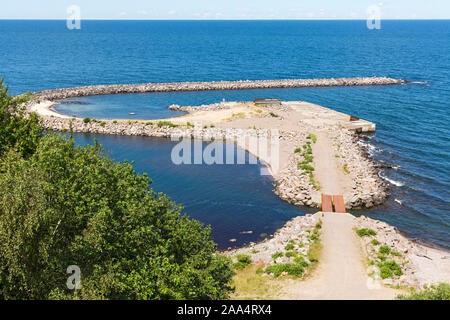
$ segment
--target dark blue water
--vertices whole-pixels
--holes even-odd
[[[135,168],[138,172],[146,172],[152,180],[152,187],[155,191],[167,194],[175,201],[184,206],[184,213],[205,223],[213,226],[212,233],[213,237],[221,249],[245,244],[254,241],[261,240],[270,235],[284,224],[288,220],[299,215],[316,212],[310,209],[295,207],[284,202],[273,193],[273,179],[269,176],[260,174],[262,163],[249,164],[247,153],[245,164],[239,165],[190,165],[186,164],[176,165],[171,161],[171,154],[173,147],[179,142],[173,142],[167,139],[143,137],[95,135],[75,134],[76,143],[81,145],[93,144],[95,138],[103,145],[106,150],[111,150],[110,156],[118,160],[133,160]],[[237,153],[235,145],[234,152],[235,158]],[[229,241],[236,238],[236,242]],[[251,235],[245,232],[252,231]],[[223,152],[226,156],[225,146]],[[203,143],[203,148],[208,144]]]
[[[95,118],[122,117],[129,118],[128,112],[137,112],[137,117],[169,112],[164,108],[173,103],[185,105],[217,102],[223,100],[245,100],[258,97],[277,97],[289,100],[307,100],[375,122],[378,130],[369,142],[375,147],[374,157],[398,168],[385,170],[382,174],[392,181],[390,199],[385,205],[362,213],[395,225],[408,234],[450,248],[450,177],[450,137],[448,125],[450,118],[449,104],[450,98],[450,21],[383,21],[382,30],[367,30],[365,21],[149,21],[84,21],[80,31],[67,31],[64,21],[0,21],[0,74],[4,74],[14,93],[71,86],[126,83],[331,77],[358,76],[387,76],[429,83],[382,87],[324,88],[157,94],[153,95],[85,98],[93,105],[71,105],[73,113],[93,112]],[[103,141],[119,159],[140,159],[141,146],[130,143],[126,150],[122,149],[128,138],[122,137],[114,141]],[[197,197],[193,192],[188,202],[195,200],[214,204],[215,197]],[[218,217],[226,217],[233,206],[228,209],[210,210]],[[221,169],[211,169],[225,180],[230,176]],[[123,105],[123,111],[118,108],[105,110],[108,104]],[[139,167],[144,171],[151,171],[149,162]],[[259,201],[253,212],[259,211],[265,204]],[[190,179],[182,172],[176,179]],[[264,183],[253,180],[255,187]],[[187,214],[191,204],[185,202]],[[158,191],[158,184],[155,180],[154,188]]]

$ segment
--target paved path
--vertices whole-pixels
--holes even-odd
[[[400,291],[384,287],[368,280],[367,272],[364,261],[365,257],[354,229],[354,218],[351,214],[335,213],[324,213],[321,239],[323,246],[322,256],[319,260],[318,266],[311,277],[303,281],[291,281],[283,288],[281,298],[286,299],[356,299],[360,300],[383,299],[393,299]]]

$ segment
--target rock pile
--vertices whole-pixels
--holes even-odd
[[[286,257],[286,246],[290,243],[295,243],[295,250],[307,260],[306,256],[310,247],[313,242],[311,239],[311,234],[314,228],[319,221],[322,213],[317,213],[312,215],[310,214],[303,216],[296,217],[289,221],[270,238],[258,243],[251,243],[247,246],[242,248],[230,249],[221,253],[226,255],[232,257],[238,254],[245,254],[250,256],[252,262],[262,262],[266,265],[277,263],[285,263],[292,262],[293,257]],[[278,252],[284,253],[274,260],[272,256]]]

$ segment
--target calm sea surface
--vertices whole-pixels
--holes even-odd
[[[161,118],[174,115],[166,109],[169,104],[193,105],[232,100],[245,100],[263,97],[310,101],[375,122],[378,130],[368,141],[373,157],[393,167],[382,170],[382,175],[390,184],[390,198],[384,205],[370,210],[356,212],[391,223],[410,236],[450,248],[450,82],[450,21],[382,21],[382,30],[368,30],[364,21],[83,21],[81,30],[70,31],[65,28],[65,21],[0,21],[0,74],[5,76],[12,93],[84,85],[128,83],[338,77],[367,76],[387,76],[419,82],[415,84],[383,87],[313,88],[142,94],[77,98],[57,108],[62,112],[96,118],[129,118],[128,112],[136,112],[136,118]],[[259,175],[260,165],[230,166],[174,166],[170,160],[171,141],[147,138],[77,135],[77,141],[82,144],[92,142],[95,136],[117,160],[135,160],[137,171],[150,173],[154,190],[164,192],[185,206],[184,212],[212,226],[214,236],[221,248],[230,246],[229,238],[237,238],[237,245],[258,239],[261,233],[271,233],[293,216],[305,214],[307,209],[293,207],[282,202],[272,193],[272,179]],[[250,236],[239,233],[248,230],[255,231]]]

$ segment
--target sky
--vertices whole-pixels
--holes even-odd
[[[1,3],[0,14],[0,19],[66,19],[69,15],[66,10],[72,5],[79,6],[82,19],[137,19],[141,20],[150,19],[162,19],[166,20],[185,19],[199,19],[203,20],[222,19],[239,19],[243,20],[260,19],[366,19],[368,15],[368,8],[375,5],[380,9],[381,19],[450,19],[450,0],[298,0],[223,0],[219,1],[211,0],[130,0],[124,1],[104,0],[8,0]]]

